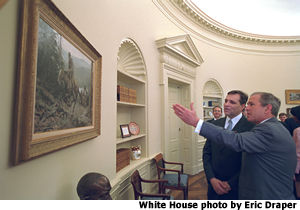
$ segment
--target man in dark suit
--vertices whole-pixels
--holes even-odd
[[[238,181],[241,165],[242,152],[236,152],[226,146],[215,143],[211,139],[207,139],[203,151],[203,160],[204,168],[208,184],[207,198],[210,200],[238,200]],[[232,125],[230,125],[232,130],[239,133],[251,130],[254,126],[254,124],[250,122],[243,116],[242,112],[245,108],[246,103],[248,99],[248,95],[241,91],[237,90],[229,91],[226,97],[224,105],[224,109],[225,117],[218,120],[211,121],[211,123],[220,127],[227,128],[230,120],[232,121]]]
[[[284,123],[283,121],[283,125],[287,128],[291,135],[292,137],[293,135],[294,128],[295,129],[297,128],[300,127],[300,122],[296,121],[293,117],[289,117],[291,118],[286,119]]]
[[[218,106],[214,106],[212,111],[214,112],[212,113],[214,117],[215,118],[213,118],[209,120],[206,121],[208,122],[212,122],[221,118],[222,114],[222,108],[221,107],[217,105]]]
[[[191,103],[190,110],[178,104],[172,105],[176,115],[189,125],[196,127],[196,132],[205,137],[211,139],[215,142],[226,146],[238,152],[243,151],[243,158],[239,181],[239,199],[246,200],[286,200],[295,199],[293,192],[293,179],[296,166],[296,151],[295,144],[287,129],[276,119],[280,106],[280,100],[272,94],[263,92],[257,92],[252,94],[247,104],[246,113],[247,111],[247,119],[257,125],[251,131],[242,133],[236,133],[232,131],[225,130],[210,123],[199,120],[193,107],[193,103]]]

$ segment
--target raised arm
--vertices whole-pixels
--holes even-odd
[[[183,106],[179,104],[174,104],[173,107],[175,114],[182,120],[187,124],[192,126],[196,127],[199,120],[199,119],[193,106],[193,101],[190,105],[190,109],[188,109]]]

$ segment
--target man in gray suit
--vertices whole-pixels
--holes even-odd
[[[195,127],[197,132],[204,137],[212,139],[214,142],[225,145],[235,151],[243,151],[243,159],[239,182],[239,199],[246,200],[252,199],[257,200],[264,200],[295,199],[293,192],[293,178],[296,165],[296,151],[295,144],[288,132],[276,118],[280,105],[280,100],[276,97],[269,93],[261,92],[257,92],[252,94],[247,104],[246,113],[247,111],[247,119],[257,125],[251,131],[242,133],[236,133],[232,131],[225,130],[210,123],[204,122],[198,118],[191,102],[190,110],[178,104],[172,105],[176,115],[186,123]]]

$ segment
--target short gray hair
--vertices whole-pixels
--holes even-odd
[[[251,96],[256,95],[260,95],[260,103],[263,105],[261,106],[266,106],[271,103],[272,107],[271,113],[276,117],[277,117],[281,103],[280,99],[273,95],[273,94],[265,92],[255,92],[251,94]]]

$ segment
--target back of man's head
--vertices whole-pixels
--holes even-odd
[[[291,114],[297,118],[299,122],[300,120],[300,105],[292,108],[291,109]]]
[[[86,174],[82,177],[78,183],[77,188],[77,193],[80,199],[83,200],[111,200],[110,194],[109,193],[111,189],[111,187],[109,179],[105,176],[99,173],[95,173],[94,172]]]

